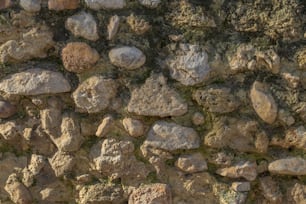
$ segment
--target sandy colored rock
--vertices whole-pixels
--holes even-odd
[[[280,67],[280,58],[274,50],[270,49],[271,50],[261,51],[256,51],[255,56],[256,54],[257,66],[263,66],[267,68],[269,70],[274,74],[275,74],[279,73]]]
[[[267,176],[265,177],[259,178],[260,190],[261,188],[264,197],[269,201],[274,204],[281,203],[282,201],[282,194],[277,183],[271,178],[273,177]]]
[[[194,125],[200,125],[204,124],[205,120],[204,116],[203,114],[199,112],[195,112],[192,116],[192,121]]]
[[[129,25],[133,32],[137,34],[138,35],[142,35],[144,34],[151,29],[151,25],[145,20],[139,17],[134,15],[135,14],[131,14],[131,15],[127,17],[126,21],[128,25]]]
[[[125,7],[126,5],[126,0],[85,0],[86,5],[90,8],[95,10],[104,9],[121,9]]]
[[[108,40],[112,40],[114,38],[118,31],[120,22],[120,18],[116,15],[115,15],[111,17],[109,23],[107,27],[108,33]]]
[[[216,173],[222,176],[223,176],[231,178],[244,178],[249,181],[254,181],[256,178],[257,177],[257,173],[256,169],[257,167],[256,163],[248,162],[250,161],[245,162],[241,161],[243,162],[240,162],[236,165],[230,166],[232,167],[221,168],[216,171]]]
[[[278,111],[277,105],[273,97],[270,93],[266,84],[262,83],[258,81],[255,81],[252,86],[250,93],[250,96],[253,107],[260,118],[267,123],[270,124],[274,123],[276,119]]]
[[[0,124],[0,134],[2,137],[4,139],[8,141],[15,141],[20,139],[21,135],[21,130],[22,128],[15,122],[17,121],[11,121],[4,123]]]
[[[172,204],[172,197],[170,188],[167,184],[155,183],[156,184],[151,184],[142,186],[133,191],[131,195],[130,194],[128,203],[131,204],[140,204],[144,203],[149,204],[156,204],[154,203],[163,204]]]
[[[146,7],[150,8],[154,8],[158,7],[158,6],[161,2],[161,0],[138,0],[140,4]]]
[[[40,115],[42,128],[47,134],[52,136],[55,137],[59,137],[60,133],[61,122],[62,120],[61,110],[56,108],[49,108],[40,111]]]
[[[134,89],[131,94],[131,98],[128,105],[128,111],[135,113],[139,115],[164,117],[171,116],[178,116],[182,115],[186,113],[188,108],[187,105],[180,96],[175,90],[170,88],[167,84],[166,79],[163,75],[153,75],[146,80],[146,82],[139,88]]]
[[[288,200],[297,204],[305,204],[306,199],[306,185],[304,185],[299,183],[295,183],[293,187],[288,189],[287,194],[289,198]]]
[[[49,162],[54,172],[57,177],[60,177],[66,174],[68,174],[73,170],[75,163],[75,158],[71,155],[67,153],[60,151],[59,151],[55,153],[52,158],[49,158]]]
[[[288,148],[293,147],[304,150],[306,150],[306,130],[303,125],[298,127],[293,127],[289,129],[285,132],[285,138],[283,139],[275,137],[273,137],[271,141],[271,145],[275,145],[280,146],[284,148]]]
[[[303,48],[299,50],[296,54],[296,58],[299,65],[300,70],[301,69],[304,69],[305,71],[306,67],[306,47],[303,47]]]
[[[152,126],[148,134],[148,136],[144,142],[145,145],[150,146],[156,148],[163,149],[167,151],[173,151],[183,149],[194,149],[199,147],[200,143],[200,139],[196,131],[191,128],[187,127],[181,126],[175,123],[171,123],[163,121],[158,121]]]
[[[171,77],[184,85],[189,86],[195,85],[203,82],[210,78],[211,69],[208,63],[208,56],[206,52],[200,50],[198,46],[194,45],[185,44],[181,44],[180,49],[176,51],[175,55],[171,55],[166,59],[166,63],[169,68]]]
[[[281,108],[278,112],[278,119],[282,122],[288,126],[290,126],[294,124],[295,123],[295,119],[294,118],[289,111],[282,109]]]
[[[108,183],[102,184],[104,183],[97,183],[97,184],[85,186],[79,191],[79,203],[81,204],[98,203],[102,203],[117,204],[122,203],[123,199],[123,190],[121,186],[116,184]]]
[[[33,185],[34,181],[36,175],[39,174],[43,167],[46,165],[47,161],[45,157],[41,155],[32,154],[31,157],[30,162],[27,167],[22,170],[22,183],[27,187],[31,187],[29,186]]]
[[[63,182],[56,180],[55,181],[45,186],[44,187],[39,193],[40,194],[41,202],[46,203],[50,203],[67,202],[71,201],[73,196],[71,190],[72,189],[67,188],[67,187],[64,182]]]
[[[98,127],[96,133],[94,134],[98,137],[105,137],[106,135],[109,131],[114,120],[112,116],[111,115],[107,115],[109,116],[104,117],[102,121]]]
[[[205,159],[201,153],[194,153],[196,154],[187,155],[183,155],[178,158],[175,164],[179,169],[185,171],[183,172],[191,173],[200,172],[208,169]]]
[[[31,193],[30,192],[18,179],[17,174],[14,173],[10,175],[7,180],[4,188],[10,196],[11,200],[15,203],[20,204],[30,204],[33,202]]]
[[[0,100],[0,118],[6,118],[10,117],[16,113],[17,111],[16,107],[9,102],[8,101]]]
[[[128,141],[118,141],[114,139],[105,139],[96,144],[91,148],[90,155],[92,159],[93,163],[93,168],[98,171],[112,178],[132,177],[137,178],[144,178],[147,176],[148,172],[143,162],[138,161],[134,155],[134,146],[132,142]]]
[[[300,157],[292,157],[288,158],[280,159],[274,161],[269,164],[268,168],[270,173],[284,175],[306,175],[306,160]]]
[[[33,69],[29,69],[25,71],[10,75],[3,79],[0,83],[0,90],[8,94],[17,95],[23,95],[27,96],[31,95],[50,94],[69,92],[71,88],[69,83],[60,72],[57,72],[37,68]]]
[[[111,49],[109,53],[109,58],[111,63],[116,66],[127,69],[128,70],[132,70],[137,69],[144,65],[145,61],[146,61],[146,57],[143,53],[142,51],[135,47],[131,47],[125,46],[124,47],[120,47]]]
[[[222,117],[214,122],[213,129],[205,136],[204,140],[204,144],[211,147],[216,148],[230,147],[231,148],[243,152],[256,152],[263,153],[267,152],[268,147],[269,143],[269,139],[266,133],[260,127],[257,121],[247,119],[238,119],[234,118]]]
[[[88,70],[93,67],[95,63],[99,60],[100,57],[97,51],[85,43],[79,42],[74,42],[72,43],[68,43],[64,48],[62,51],[62,59],[64,66],[68,71],[76,73],[80,73]]]
[[[67,19],[65,23],[65,28],[71,32],[77,37],[82,37],[88,40],[95,41],[99,39],[97,24],[93,16],[89,13],[87,13],[83,11],[80,12],[68,18]]]
[[[53,35],[47,27],[44,26],[40,27],[35,27],[27,32],[22,34],[21,40],[10,40],[4,43],[0,47],[0,62],[5,63],[23,62],[35,58],[43,58],[47,57],[47,51],[53,47],[54,43],[53,39]]]
[[[79,1],[81,0],[68,0],[70,1],[64,0],[49,0],[48,2],[48,6],[49,10],[54,10],[58,11],[65,10],[73,10],[78,8],[79,6]]]
[[[129,134],[130,136],[134,137],[138,137],[143,135],[144,133],[144,127],[143,123],[139,120],[134,119],[130,118],[124,118],[122,122],[123,125],[125,129]]]
[[[210,112],[219,113],[227,113],[235,111],[239,106],[240,102],[238,98],[232,94],[232,90],[230,88],[209,86],[210,87],[208,87],[204,89],[200,89],[196,90],[193,94],[193,98],[197,101],[198,104],[203,106],[204,108]]]
[[[20,6],[25,10],[29,12],[39,12],[41,8],[41,0],[20,0]]]
[[[72,96],[74,100],[76,107],[77,111],[84,112],[92,113],[96,113],[101,111],[107,108],[110,104],[112,99],[116,96],[117,92],[117,86],[118,86],[115,80],[111,79],[107,79],[101,76],[92,76],[80,84],[77,89],[73,92]]]

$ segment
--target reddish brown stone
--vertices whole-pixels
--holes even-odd
[[[74,42],[72,43],[68,43],[66,47],[62,50],[62,59],[64,66],[67,70],[71,72],[80,73],[89,69],[99,60],[99,55],[97,51],[85,43],[79,42]]]
[[[5,9],[11,6],[12,5],[12,1],[10,0],[0,0],[0,10],[3,9]]]
[[[49,0],[48,2],[48,6],[49,10],[58,10],[56,11],[65,10],[71,10],[75,9],[79,7],[79,0]]]

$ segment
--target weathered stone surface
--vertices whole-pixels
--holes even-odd
[[[300,204],[304,204],[306,199],[306,185],[301,184],[297,183],[291,188],[289,189],[288,190],[287,194],[289,198],[290,199],[287,199],[293,203]]]
[[[104,9],[121,9],[125,7],[126,5],[126,0],[85,0],[86,5],[90,8],[95,10]]]
[[[256,51],[255,56],[256,54],[257,66],[261,67],[259,66],[261,66],[265,67],[273,73],[275,74],[279,73],[280,67],[280,58],[274,50],[270,49],[271,50],[261,51]]]
[[[222,168],[217,170],[216,173],[226,177],[233,178],[244,178],[249,181],[252,181],[256,179],[257,175],[256,167],[257,167],[256,163],[247,161],[248,162],[240,162],[236,165],[230,167]]]
[[[277,105],[272,95],[270,94],[266,84],[260,83],[262,82],[255,81],[252,86],[250,93],[250,96],[253,107],[260,118],[264,121],[269,124],[272,124],[275,120],[277,116],[278,110]]]
[[[151,25],[145,20],[139,17],[134,15],[135,14],[132,14],[126,18],[128,19],[126,20],[132,31],[138,35],[142,35],[144,34],[151,29]]]
[[[107,27],[108,33],[108,40],[112,40],[114,38],[118,31],[120,22],[120,18],[116,15],[115,15],[111,17],[109,23]]]
[[[11,200],[15,203],[22,204],[31,204],[32,202],[32,197],[30,192],[18,179],[17,174],[13,173],[8,178],[6,182],[5,189],[10,196]]]
[[[203,106],[206,109],[211,112],[218,113],[227,113],[231,112],[235,110],[239,107],[240,103],[239,99],[230,92],[232,92],[230,88],[222,87],[216,87],[213,86],[202,89],[197,90],[193,93],[193,97],[197,102],[198,104]]]
[[[39,12],[41,8],[41,0],[20,0],[20,6],[25,10],[29,12]]]
[[[283,110],[285,109],[280,109],[278,112],[278,118],[280,121],[288,126],[290,126],[294,124],[295,123],[295,119],[294,118],[289,111]]]
[[[176,52],[175,55],[171,55],[166,59],[166,63],[169,67],[171,78],[175,79],[184,85],[189,86],[195,85],[205,81],[210,78],[211,69],[208,63],[208,56],[206,52],[199,50],[199,47],[195,45],[182,44],[181,49]]]
[[[73,98],[76,105],[76,109],[81,112],[96,113],[101,111],[105,109],[110,105],[111,99],[112,99],[116,96],[117,90],[117,86],[118,86],[115,80],[103,78],[102,76],[93,76],[83,81],[79,86],[73,93]]]
[[[250,191],[251,189],[250,182],[233,182],[231,188],[232,186],[232,189],[239,192],[243,192]]]
[[[49,162],[54,172],[57,177],[60,177],[72,171],[75,164],[75,160],[73,156],[67,153],[60,151],[59,151],[55,153],[52,158],[49,159]]]
[[[260,187],[262,191],[263,195],[266,199],[272,203],[276,203],[274,204],[281,203],[282,201],[282,195],[278,185],[270,176],[266,176],[266,177],[259,178]]]
[[[112,116],[110,115],[106,115],[108,116],[104,117],[102,121],[98,127],[96,133],[94,134],[98,137],[105,137],[106,135],[109,131],[114,120]]]
[[[20,40],[10,40],[6,42],[0,46],[0,62],[5,63],[21,62],[29,60],[35,58],[45,58],[47,55],[47,51],[54,45],[53,39],[53,35],[46,26],[36,27],[23,34]]]
[[[9,102],[7,101],[0,100],[0,118],[7,118],[15,114],[17,110],[16,107]]]
[[[54,10],[58,11],[63,10],[73,10],[78,8],[79,6],[79,1],[81,0],[68,0],[70,1],[64,0],[49,0],[48,2],[48,6],[49,10]]]
[[[306,67],[306,47],[303,47],[303,48],[299,50],[296,54],[296,58],[299,65],[300,69],[304,69],[305,71]]]
[[[22,176],[22,182],[26,187],[30,187],[34,182],[35,176],[40,173],[41,169],[46,165],[47,161],[44,156],[40,155],[33,154],[32,153],[30,162],[27,167],[22,170],[23,175]]]
[[[138,137],[143,135],[144,133],[144,127],[143,123],[139,120],[134,119],[130,118],[124,118],[122,122],[123,125],[125,129],[129,134],[130,136],[134,137]]]
[[[151,184],[142,186],[132,192],[132,194],[130,195],[128,203],[131,204],[140,204],[144,203],[148,204],[152,204],[156,203],[161,204],[172,204],[172,197],[171,193],[170,188],[169,186],[165,184],[155,183],[156,184]]]
[[[39,193],[41,197],[41,202],[48,203],[68,202],[70,201],[71,202],[73,196],[71,190],[72,189],[67,188],[67,187],[64,183],[57,180],[44,187]]]
[[[17,95],[24,95],[29,96],[29,95],[52,94],[65,92],[69,92],[71,88],[69,83],[60,72],[57,72],[36,68],[34,69],[29,69],[25,71],[10,75],[2,80],[0,83],[0,90],[8,94]]]
[[[111,49],[109,53],[109,57],[112,64],[119,67],[124,68],[128,70],[133,70],[139,68],[144,65],[145,61],[146,61],[146,57],[143,53],[142,51],[135,47],[131,47],[125,46],[124,47],[120,47]]]
[[[270,173],[276,174],[287,175],[306,175],[306,160],[300,157],[291,157],[289,158],[279,159],[270,163],[268,167]]]
[[[4,139],[8,141],[14,141],[19,140],[21,135],[20,136],[21,130],[22,128],[14,121],[10,121],[5,123],[0,124],[0,134],[3,138]]]
[[[135,176],[139,178],[145,178],[148,173],[146,168],[144,164],[136,159],[134,155],[134,146],[132,142],[128,141],[118,141],[114,139],[106,139],[101,141],[97,144],[92,147],[90,153],[93,163],[93,168],[98,171],[112,178],[119,178],[128,176],[131,177]]]
[[[205,119],[202,113],[199,112],[195,112],[192,116],[192,121],[194,125],[200,125],[204,124],[205,120]]]
[[[200,139],[196,131],[191,128],[181,126],[175,123],[170,123],[163,121],[158,121],[153,125],[148,134],[148,136],[144,142],[145,145],[150,146],[156,148],[163,149],[169,151],[171,151],[183,149],[194,149],[199,147],[200,143]]]
[[[196,154],[187,155],[183,155],[178,158],[175,164],[179,169],[184,171],[185,172],[190,173],[194,173],[203,171],[208,169],[205,159],[201,153],[194,153]]]
[[[271,145],[275,145],[280,146],[286,148],[295,147],[299,149],[306,150],[306,131],[304,127],[302,126],[298,126],[300,127],[295,127],[288,129],[285,133],[285,138],[283,139],[273,137],[271,141]]]
[[[142,5],[149,8],[154,8],[158,7],[158,6],[161,2],[161,0],[138,0],[140,3]]]
[[[97,28],[97,24],[93,16],[89,13],[87,13],[83,11],[80,12],[72,16],[67,19],[65,25],[66,29],[73,33],[76,37],[82,37],[88,40],[95,41],[99,39]]]
[[[100,58],[98,52],[85,43],[79,42],[74,42],[72,43],[68,43],[64,48],[62,51],[62,59],[64,66],[67,70],[71,72],[80,73],[90,69],[99,59]]]
[[[97,184],[85,186],[79,191],[79,202],[80,204],[99,203],[106,203],[113,204],[122,203],[123,199],[123,190],[121,186],[119,185],[113,184],[111,183],[107,184],[99,183]]]
[[[186,104],[175,90],[170,88],[167,84],[165,76],[159,75],[154,75],[154,74],[146,80],[145,84],[140,87],[133,90],[131,94],[131,98],[128,107],[128,111],[135,113],[139,115],[164,117],[171,116],[178,116],[182,115],[186,113],[188,108]]]
[[[206,145],[214,148],[218,148],[229,147],[236,150],[244,152],[255,152],[264,153],[268,150],[269,140],[265,132],[261,129],[256,121],[245,119],[246,120],[241,120],[234,118],[230,118],[224,117],[214,122],[214,126],[212,130],[205,136],[204,143]]]

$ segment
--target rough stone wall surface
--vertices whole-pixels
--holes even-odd
[[[306,0],[105,0],[0,0],[0,204],[12,204],[97,203],[106,204],[231,204],[235,203],[306,204]]]

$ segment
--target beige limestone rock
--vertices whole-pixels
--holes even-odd
[[[142,5],[149,8],[154,8],[158,7],[158,6],[161,2],[161,0],[138,0],[140,3]]]
[[[126,20],[128,25],[129,25],[133,32],[134,32],[138,35],[142,35],[144,34],[151,29],[151,25],[145,20],[141,18],[134,15],[134,14],[130,14],[132,15],[128,16]]]
[[[299,126],[297,127],[293,127],[289,129],[285,132],[285,137],[286,138],[282,139],[275,137],[273,137],[271,141],[271,145],[275,145],[280,146],[284,148],[288,148],[293,147],[304,150],[306,150],[306,131],[304,127],[305,126]]]
[[[109,55],[110,62],[114,65],[119,67],[124,68],[128,70],[132,70],[137,69],[144,65],[145,61],[146,61],[146,57],[143,53],[142,51],[135,47],[132,47],[124,46],[122,47],[114,48],[110,50]]]
[[[74,157],[68,153],[62,152],[63,151],[59,151],[55,153],[52,158],[49,158],[49,162],[56,176],[56,177],[60,177],[72,171],[76,161]]]
[[[293,187],[288,189],[287,194],[289,198],[288,200],[292,201],[293,203],[300,204],[305,204],[306,199],[306,185],[301,184],[299,183],[295,183]]]
[[[8,194],[9,194],[12,201],[17,204],[32,204],[32,196],[30,192],[18,179],[17,174],[13,173],[8,178],[4,187]]]
[[[72,96],[74,100],[76,107],[77,111],[84,112],[92,113],[96,113],[101,111],[105,109],[110,105],[111,101],[116,95],[118,86],[115,80],[111,79],[107,79],[101,76],[92,76],[80,84],[77,89],[73,92]]]
[[[88,70],[94,66],[94,65],[99,59],[100,58],[98,53],[95,49],[91,48],[88,44],[80,42],[74,42],[72,43],[68,43],[64,48],[62,51],[62,59],[64,66],[68,71],[76,73],[80,73]]]
[[[4,63],[23,62],[35,58],[43,58],[47,57],[47,51],[53,47],[54,43],[53,39],[53,35],[50,31],[46,26],[35,27],[27,32],[22,34],[21,40],[10,40],[6,42],[0,46],[0,62]]]
[[[130,118],[124,118],[122,122],[123,125],[125,129],[129,134],[130,136],[134,137],[138,137],[143,135],[144,133],[144,127],[143,123],[139,120],[134,119]]]
[[[121,9],[125,7],[126,5],[126,0],[85,0],[86,5],[90,8],[95,10],[104,9]]]
[[[199,147],[200,145],[200,139],[197,133],[194,129],[187,127],[181,126],[175,123],[171,123],[163,121],[157,121],[151,128],[148,134],[148,136],[144,142],[144,145],[149,146],[156,148],[161,149],[168,151],[173,151],[183,149],[195,149]]]
[[[106,135],[109,131],[114,120],[112,116],[110,115],[108,115],[104,117],[102,121],[98,127],[96,133],[94,134],[98,137],[105,137]]]
[[[266,84],[262,83],[258,81],[255,81],[252,86],[250,93],[250,96],[253,107],[260,118],[267,123],[270,124],[274,123],[276,119],[278,111],[278,108],[276,103],[273,97],[270,93]]]
[[[20,0],[20,2],[19,2],[21,7],[27,11],[30,12],[39,12],[41,8],[41,0]]]
[[[9,8],[12,4],[12,0],[2,0],[0,3],[0,10],[3,9]]]
[[[304,69],[305,71],[306,67],[306,47],[303,47],[303,48],[299,50],[296,54],[296,58],[299,65],[300,70],[301,69]]]
[[[208,169],[205,159],[201,153],[194,153],[196,154],[184,155],[180,156],[177,160],[175,164],[177,168],[178,167],[181,170],[188,173],[194,173],[204,171]]]
[[[79,6],[79,4],[80,0],[68,0],[70,1],[64,0],[49,0],[48,2],[48,6],[49,10],[54,10],[58,11],[65,10],[73,10],[78,8]]]
[[[233,190],[240,192],[244,192],[252,190],[251,189],[250,182],[233,182],[231,186]]]
[[[0,124],[0,134],[2,137],[4,139],[8,141],[17,141],[21,139],[21,129],[23,128],[14,121],[10,121],[5,123]]]
[[[180,96],[175,90],[170,88],[167,84],[166,79],[163,75],[153,75],[146,80],[146,82],[139,88],[134,89],[131,94],[131,98],[128,105],[128,111],[139,115],[164,117],[171,116],[178,116],[182,115],[186,113],[188,108],[187,105]]]
[[[69,92],[71,88],[69,83],[60,72],[57,72],[36,68],[32,69],[29,69],[25,71],[17,73],[10,75],[0,81],[0,90],[8,94],[17,95],[23,95],[28,96],[32,95],[49,94],[61,93],[65,92]]]
[[[67,202],[72,201],[72,196],[73,198],[72,191],[64,182],[63,182],[56,180],[47,185],[41,190],[39,192],[42,204],[43,203],[50,203]]]
[[[255,56],[256,54],[257,66],[261,66],[265,67],[269,70],[274,74],[275,74],[279,73],[280,67],[280,58],[274,50],[270,49],[271,50],[261,51],[256,51]]]
[[[73,33],[76,37],[82,37],[88,40],[95,41],[99,39],[97,24],[93,16],[89,13],[87,13],[83,11],[80,12],[68,18],[67,19],[65,25],[66,29]]]
[[[108,40],[112,40],[115,36],[117,33],[119,28],[120,20],[119,16],[115,15],[111,17],[109,23],[107,27],[108,33]]]
[[[257,172],[256,170],[257,166],[255,162],[251,162],[247,161],[248,162],[241,162],[236,165],[230,167],[222,168],[219,169],[215,172],[220,175],[231,178],[244,178],[249,181],[253,181],[255,180],[257,176]]]
[[[306,160],[300,157],[292,157],[288,158],[280,159],[274,161],[269,164],[268,168],[270,173],[284,175],[306,175]]]
[[[155,183],[156,184],[151,184],[142,186],[133,191],[131,195],[130,194],[128,203],[131,204],[140,204],[144,203],[149,204],[156,204],[154,203],[163,204],[172,204],[172,197],[170,188],[167,184]]]
[[[199,112],[195,112],[192,116],[192,121],[194,125],[200,125],[204,124],[205,120],[204,116],[203,114]]]

